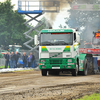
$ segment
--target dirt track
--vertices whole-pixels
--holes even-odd
[[[27,71],[25,72],[6,73],[1,73],[0,76],[0,100],[45,100],[71,100],[82,96],[86,94],[90,94],[96,92],[100,92],[100,75],[96,75],[80,76],[74,77],[70,75],[66,74],[68,75],[53,76],[50,76],[42,77],[40,71]]]

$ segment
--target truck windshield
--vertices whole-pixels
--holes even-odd
[[[71,33],[41,33],[41,43],[39,43],[43,46],[44,45],[72,45],[73,43],[73,34]]]
[[[91,44],[96,45],[100,45],[100,38],[95,38],[94,36],[93,41],[93,43]]]

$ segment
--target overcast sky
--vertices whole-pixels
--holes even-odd
[[[18,8],[18,0],[11,0],[12,4],[16,4],[15,5],[14,9],[17,10]],[[0,2],[3,2],[7,0],[5,0],[0,0]]]

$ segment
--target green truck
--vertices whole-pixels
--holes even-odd
[[[42,76],[46,76],[48,71],[49,76],[50,75],[57,75],[61,72],[69,71],[71,72],[73,76],[77,76],[79,74],[83,75],[87,75],[88,71],[87,64],[86,54],[79,54],[79,50],[80,38],[79,31],[78,33],[77,29],[73,29],[69,28],[71,29],[45,29],[41,30],[41,31],[38,37],[36,34],[34,38],[35,45],[39,45],[39,67],[41,70],[41,72]]]

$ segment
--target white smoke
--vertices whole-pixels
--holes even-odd
[[[60,10],[59,12],[51,13],[53,12],[49,13],[45,13],[44,16],[49,22],[53,28],[58,28],[60,24],[64,26],[65,26],[65,22],[64,18],[67,17],[69,17],[70,14],[66,11],[70,9],[70,4],[69,6],[68,0],[61,0],[63,1],[59,0],[44,0],[47,1],[59,1],[60,3],[60,8],[59,6]],[[52,10],[52,8],[49,8],[49,10]],[[38,0],[41,1],[45,1],[43,0]],[[47,8],[49,7],[45,7],[43,8]],[[49,3],[46,4],[49,5]],[[69,0],[72,1],[74,0]],[[67,27],[68,27],[68,26],[67,25]]]

